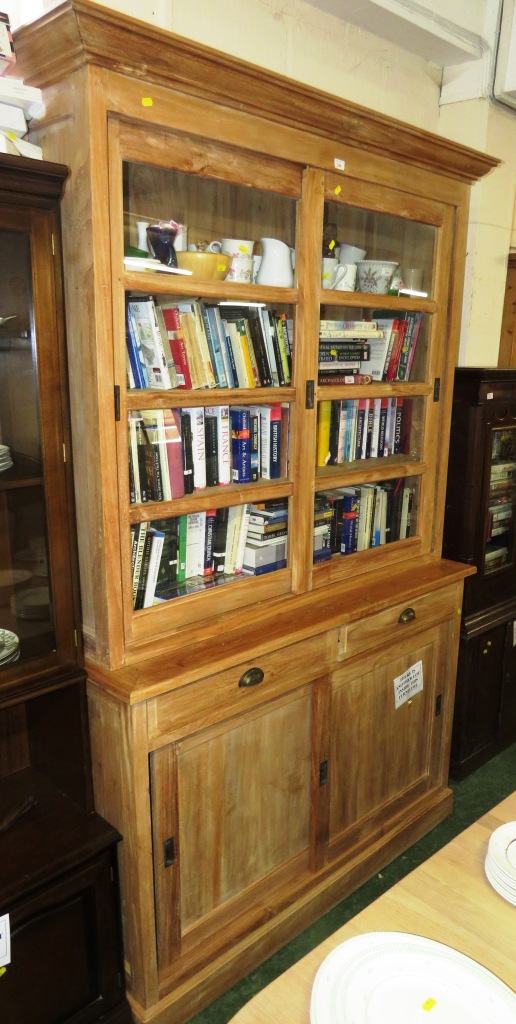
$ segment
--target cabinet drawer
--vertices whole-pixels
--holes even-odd
[[[330,669],[335,639],[334,633],[330,631],[240,664],[170,693],[149,701],[147,719],[149,750],[155,749],[164,744],[206,728],[235,714],[240,714],[273,698],[311,681]]]
[[[387,610],[341,627],[339,631],[338,646],[338,660],[349,658],[387,642],[395,642],[397,633],[400,639],[408,634],[441,622],[455,615],[460,617],[462,584],[438,590],[418,598],[398,603]]]

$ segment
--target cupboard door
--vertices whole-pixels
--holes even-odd
[[[208,957],[203,942],[209,937],[211,957],[215,948],[222,948],[270,912],[266,908],[272,890],[292,880],[301,868],[307,868],[310,832],[310,792],[312,705],[311,689],[308,685],[279,700],[190,737],[181,742],[154,752],[151,757],[153,835],[157,894],[156,905],[160,972],[167,969],[179,955],[190,954],[190,962]]]
[[[337,855],[361,837],[385,826],[387,820],[440,782],[442,770],[443,719],[441,715],[443,685],[448,673],[448,622],[355,662],[334,675],[332,695],[332,731],[330,765],[330,850]]]

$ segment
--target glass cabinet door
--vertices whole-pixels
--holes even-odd
[[[483,569],[485,575],[495,573],[506,566],[514,564],[514,508],[516,496],[516,427],[494,428],[491,437],[491,446],[489,468],[489,484],[487,504],[486,527]]]
[[[2,230],[0,234],[0,263],[10,270],[0,278],[0,667],[23,658],[52,651],[56,643],[52,606],[45,498],[45,483],[43,477],[36,349],[33,310],[33,295],[30,241],[27,233]]]

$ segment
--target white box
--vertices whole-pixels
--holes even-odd
[[[23,110],[19,107],[0,102],[0,129],[10,132],[19,137],[25,135],[27,131],[27,126]]]
[[[42,91],[38,88],[24,84],[23,79],[9,77],[0,77],[0,102],[9,104],[16,107],[20,107],[24,112],[26,117],[33,118],[42,117],[45,110],[42,97]]]

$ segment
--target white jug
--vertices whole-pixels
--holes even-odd
[[[263,254],[261,262],[256,278],[256,284],[280,287],[293,287],[294,279],[290,247],[280,240],[273,238],[261,238],[260,242],[262,246]]]

